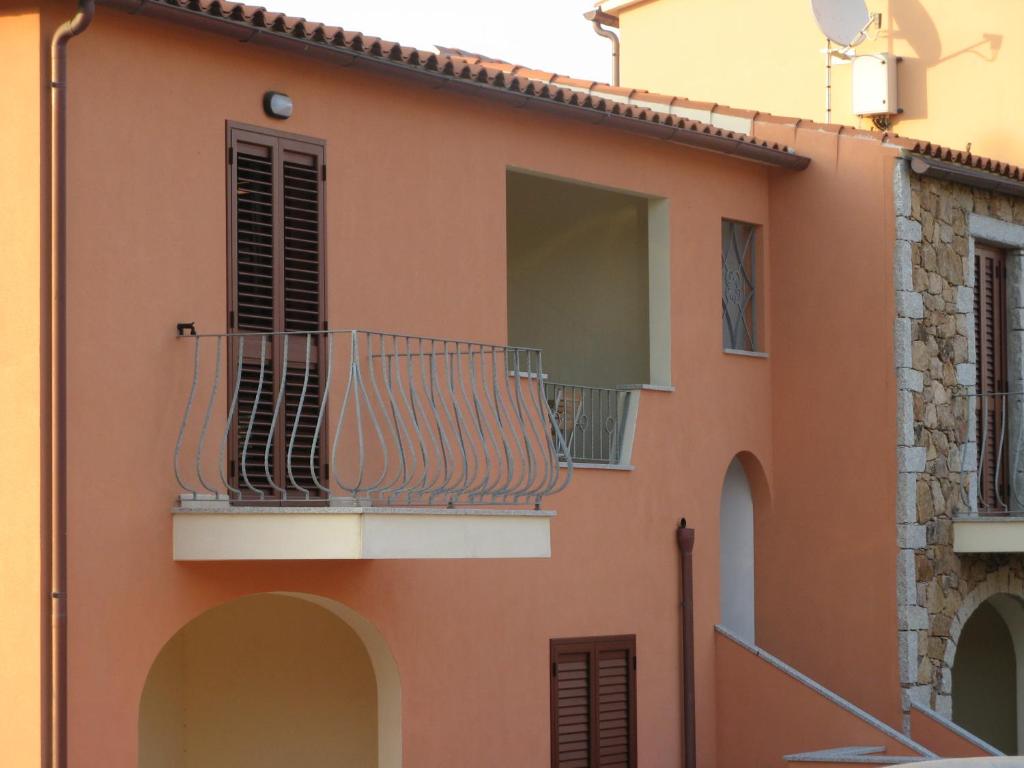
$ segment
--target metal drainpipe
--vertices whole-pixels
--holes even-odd
[[[676,532],[677,545],[680,553],[681,609],[680,613],[681,645],[680,652],[681,660],[682,736],[682,765],[686,768],[696,768],[695,706],[693,641],[693,608],[692,557],[695,535],[694,529],[686,527],[686,519],[682,518]]]
[[[592,22],[595,33],[612,41],[613,47],[613,85],[618,86],[620,82],[620,70],[619,63],[620,43],[619,36],[602,26],[602,24],[618,28],[618,19],[613,16],[598,9],[583,14],[586,19]]]
[[[67,459],[66,414],[67,409],[66,274],[67,257],[66,228],[66,135],[67,73],[66,48],[69,40],[85,31],[93,19],[95,8],[94,0],[79,0],[76,14],[57,28],[51,40],[50,93],[50,266],[51,302],[48,327],[50,396],[49,405],[49,519],[43,521],[49,528],[47,559],[49,580],[46,598],[50,604],[50,626],[47,673],[43,682],[43,697],[47,703],[46,732],[43,737],[43,767],[64,768],[68,763],[67,746],[67,494],[66,481]]]

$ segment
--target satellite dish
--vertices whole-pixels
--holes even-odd
[[[867,8],[864,0],[811,0],[811,5],[818,27],[827,38],[838,45],[845,47],[851,47],[863,42],[866,36],[866,30],[873,18]]]

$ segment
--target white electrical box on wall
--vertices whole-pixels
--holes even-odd
[[[897,58],[886,53],[858,55],[852,61],[852,94],[854,114],[861,116],[894,115],[898,113]]]

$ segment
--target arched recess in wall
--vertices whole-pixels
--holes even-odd
[[[219,768],[230,764],[261,768],[286,765],[320,768],[355,765],[371,768],[400,768],[402,762],[400,692],[397,666],[378,629],[350,608],[323,597],[294,593],[265,593],[240,598],[207,611],[180,629],[161,650],[148,674],[139,706],[139,768]]]
[[[719,525],[720,603],[721,624],[747,642],[755,643],[755,597],[756,593],[755,574],[755,519],[766,512],[769,502],[767,479],[759,461],[750,452],[742,452],[734,457],[727,468],[721,489]]]
[[[954,641],[956,645],[951,672],[952,720],[1008,755],[1020,754],[1024,745],[1024,600],[1014,595],[999,592],[987,598],[970,613]]]

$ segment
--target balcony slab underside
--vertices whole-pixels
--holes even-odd
[[[967,515],[955,517],[953,523],[954,551],[958,553],[1024,553],[1024,514],[1017,513],[1009,515]]]
[[[248,507],[213,503],[182,506],[173,510],[173,556],[176,561],[410,559],[550,558],[550,523],[554,511],[523,509],[405,507]]]

